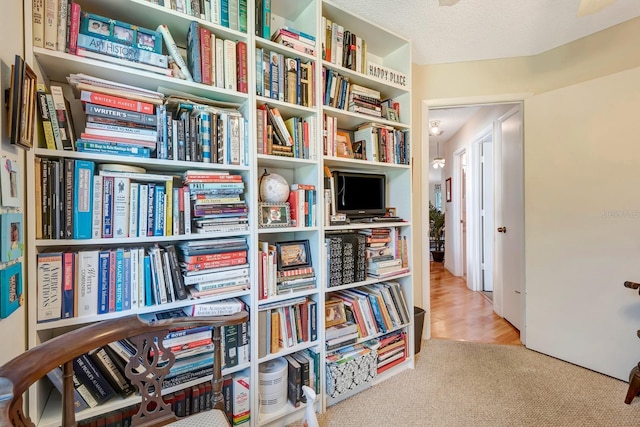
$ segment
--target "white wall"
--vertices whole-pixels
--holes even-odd
[[[0,13],[0,28],[2,41],[0,45],[0,93],[4,106],[4,90],[9,88],[10,76],[10,68],[14,61],[15,54],[19,54],[24,57],[23,46],[23,30],[22,26],[23,16],[21,1],[4,1],[2,5],[2,13]],[[3,345],[0,349],[0,365],[24,351],[26,347],[26,303],[6,319],[0,319],[0,341]],[[19,161],[23,174],[21,186],[24,190],[24,173],[25,169],[24,158],[24,151],[10,144],[7,134],[7,120],[5,108],[0,108],[0,149],[1,155]],[[23,268],[23,289],[26,289],[26,279]],[[23,256],[23,267],[26,263]]]
[[[629,370],[637,364],[640,357],[640,339],[635,335],[640,326],[640,297],[637,292],[623,287],[624,280],[640,281],[640,145],[637,140],[640,133],[640,67],[538,95],[525,102],[525,186],[526,326],[528,347],[623,380],[628,380]]]

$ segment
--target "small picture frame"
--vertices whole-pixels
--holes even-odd
[[[325,304],[325,324],[326,328],[327,328],[347,322],[344,302],[340,299],[334,298],[326,301]]]
[[[15,263],[1,270],[0,271],[0,318],[7,318],[23,304],[23,288],[22,265],[21,263]]]
[[[19,55],[16,55],[14,64],[11,69],[11,86],[9,90],[8,97],[7,132],[11,143],[27,149],[31,149],[33,142],[33,138],[35,118],[35,108],[37,77],[34,72]]]
[[[1,206],[6,207],[20,207],[20,188],[21,176],[18,162],[2,156],[0,159],[0,172]]]
[[[445,180],[446,203],[447,202],[451,202],[452,200],[452,178],[450,177]]]
[[[22,213],[2,213],[0,216],[0,262],[9,262],[18,259],[23,256],[24,248],[24,237],[23,218]]]
[[[353,158],[354,156],[353,150],[349,133],[347,132],[338,130],[336,133],[336,156],[343,158]]]
[[[386,207],[386,212],[385,216],[388,217],[397,217],[397,209],[394,207]]]
[[[296,240],[298,241],[276,242],[277,260],[277,271],[284,271],[312,266],[309,240]]]
[[[365,160],[367,159],[366,154],[366,143],[363,141],[357,141],[352,144],[353,153],[353,157],[354,159]]]
[[[398,115],[396,110],[392,108],[387,108],[386,115],[386,119],[390,121],[397,122],[399,121]]]
[[[134,29],[120,24],[114,23],[113,26],[113,36],[112,38],[114,42],[130,46],[134,44],[135,34]]]
[[[290,207],[288,202],[280,203],[260,203],[259,204],[259,228],[281,227],[285,227],[289,226],[291,221],[290,212]]]

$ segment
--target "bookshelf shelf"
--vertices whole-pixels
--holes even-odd
[[[362,281],[328,288],[326,238],[333,233],[369,229],[395,228],[407,239],[409,250],[413,245],[411,192],[413,169],[411,165],[368,161],[326,155],[324,116],[336,117],[337,129],[353,132],[366,123],[388,126],[411,137],[411,46],[409,41],[341,8],[329,0],[271,0],[270,34],[285,26],[315,37],[315,55],[306,54],[255,34],[260,21],[255,12],[258,1],[247,1],[247,32],[242,32],[173,10],[167,0],[164,7],[147,0],[77,0],[83,10],[155,30],[159,24],[167,25],[181,52],[185,57],[187,30],[193,20],[219,38],[245,42],[247,50],[247,93],[191,82],[124,65],[106,62],[32,46],[32,34],[25,34],[27,45],[25,55],[45,79],[45,83],[58,82],[64,85],[69,74],[80,73],[170,95],[181,94],[204,98],[238,109],[246,121],[247,142],[246,165],[227,165],[44,149],[42,144],[27,153],[28,175],[33,175],[35,159],[93,161],[96,165],[108,163],[144,167],[148,172],[179,176],[185,170],[225,171],[242,176],[245,186],[244,195],[249,211],[249,231],[208,234],[174,235],[136,238],[75,240],[35,239],[36,213],[27,211],[27,273],[29,292],[34,295],[37,290],[37,254],[47,251],[75,251],[103,249],[144,247],[228,237],[239,237],[247,239],[251,289],[202,298],[136,308],[134,313],[147,314],[230,297],[241,297],[250,312],[250,362],[223,370],[224,375],[249,369],[251,414],[247,427],[281,426],[302,418],[305,404],[296,407],[289,402],[279,412],[260,414],[258,364],[303,350],[312,349],[319,352],[320,365],[316,375],[321,388],[314,406],[321,412],[337,401],[326,396],[324,305],[327,295],[333,292],[353,290],[388,280],[398,281],[409,306],[413,307],[413,257],[408,258],[409,272],[382,279],[368,277]],[[383,174],[387,181],[387,207],[395,207],[402,221],[393,222],[332,225],[325,218],[324,169]],[[264,242],[270,244],[307,239],[316,281],[316,288],[260,299],[258,250]],[[315,223],[308,227],[259,228],[257,182],[265,170],[284,176],[289,184],[304,184],[315,186]],[[300,297],[316,302],[318,339],[299,344],[258,358],[259,315],[262,306]],[[310,88],[315,105],[305,106],[257,95],[258,77],[256,49],[272,52],[310,64],[313,84]],[[265,105],[278,109],[284,120],[297,117],[308,123],[309,158],[280,157],[257,152],[258,110]],[[402,112],[399,122],[322,105],[324,93],[323,70],[332,70],[353,83],[381,92],[381,101],[391,97]],[[367,75],[324,59],[323,40],[327,34],[322,17],[330,19],[366,40],[366,58],[373,63],[406,76],[406,86]],[[30,347],[78,326],[131,313],[127,311],[38,323],[35,302],[29,302],[28,343]],[[59,423],[59,399],[49,384],[41,384],[29,394],[29,412],[43,415],[34,417],[38,426],[49,427]],[[413,366],[413,337],[412,322],[390,331],[402,331],[407,337],[407,359],[378,377],[387,378]],[[83,412],[79,418],[85,418],[128,406],[132,400],[120,400]],[[26,17],[31,15],[35,2],[23,0]],[[36,191],[28,187],[26,194],[30,201],[35,199]],[[382,333],[361,339],[381,338]]]

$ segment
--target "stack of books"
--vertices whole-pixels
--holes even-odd
[[[358,340],[359,336],[358,326],[354,322],[349,321],[327,328],[325,332],[325,343],[327,351],[331,351],[344,346],[353,344]]]
[[[183,242],[178,245],[178,256],[184,277],[184,283],[191,298],[200,298],[223,293],[245,290],[249,288],[249,268],[247,258],[248,245],[245,238],[239,237],[237,238],[229,238]]]
[[[348,111],[364,114],[376,117],[382,117],[381,96],[379,91],[355,84],[351,84],[349,88],[348,105]]]
[[[73,74],[68,77],[69,84],[77,91],[77,96],[82,102],[86,117],[86,127],[76,143],[77,150],[81,151],[141,157],[151,157],[151,153],[156,150],[158,135],[157,129],[158,121],[158,107],[164,103],[164,94],[81,74]]]
[[[248,208],[246,203],[243,199],[245,185],[242,176],[223,171],[212,171],[188,170],[183,173],[183,184],[189,193],[192,204],[190,214],[193,233],[214,233],[244,231],[248,230]]]
[[[316,52],[315,45],[316,47],[316,41],[315,37],[291,27],[285,26],[272,33],[271,40],[275,42],[312,56],[315,56]]]
[[[367,269],[367,275],[377,278],[385,278],[408,272],[408,264],[404,261],[408,259],[404,245],[406,241],[399,234],[399,228],[381,228],[363,229],[358,232],[366,237]]]

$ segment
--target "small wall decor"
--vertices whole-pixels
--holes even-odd
[[[311,257],[309,240],[297,240],[299,241],[276,242],[277,256],[277,267],[278,271],[283,271],[307,267],[311,267]]]
[[[21,179],[18,162],[4,157],[0,158],[0,173],[1,205],[5,207],[20,207],[20,185]]]
[[[8,96],[8,135],[12,144],[18,145],[29,150],[33,145],[33,136],[35,117],[35,107],[37,76],[29,66],[19,55],[16,55],[14,64],[11,73],[11,85]]]
[[[291,221],[290,212],[290,207],[288,202],[283,203],[259,203],[259,227],[263,228],[276,227],[285,227],[289,226]]]
[[[15,260],[19,258],[23,255],[24,243],[24,237],[23,218],[22,213],[2,213],[0,216],[0,262],[7,262]]]
[[[451,202],[452,200],[452,181],[451,177],[450,177],[446,179],[445,183],[446,183],[445,187],[446,197],[446,202]]]
[[[22,263],[15,263],[0,271],[0,318],[5,318],[14,312],[17,308],[23,304],[23,296]]]

